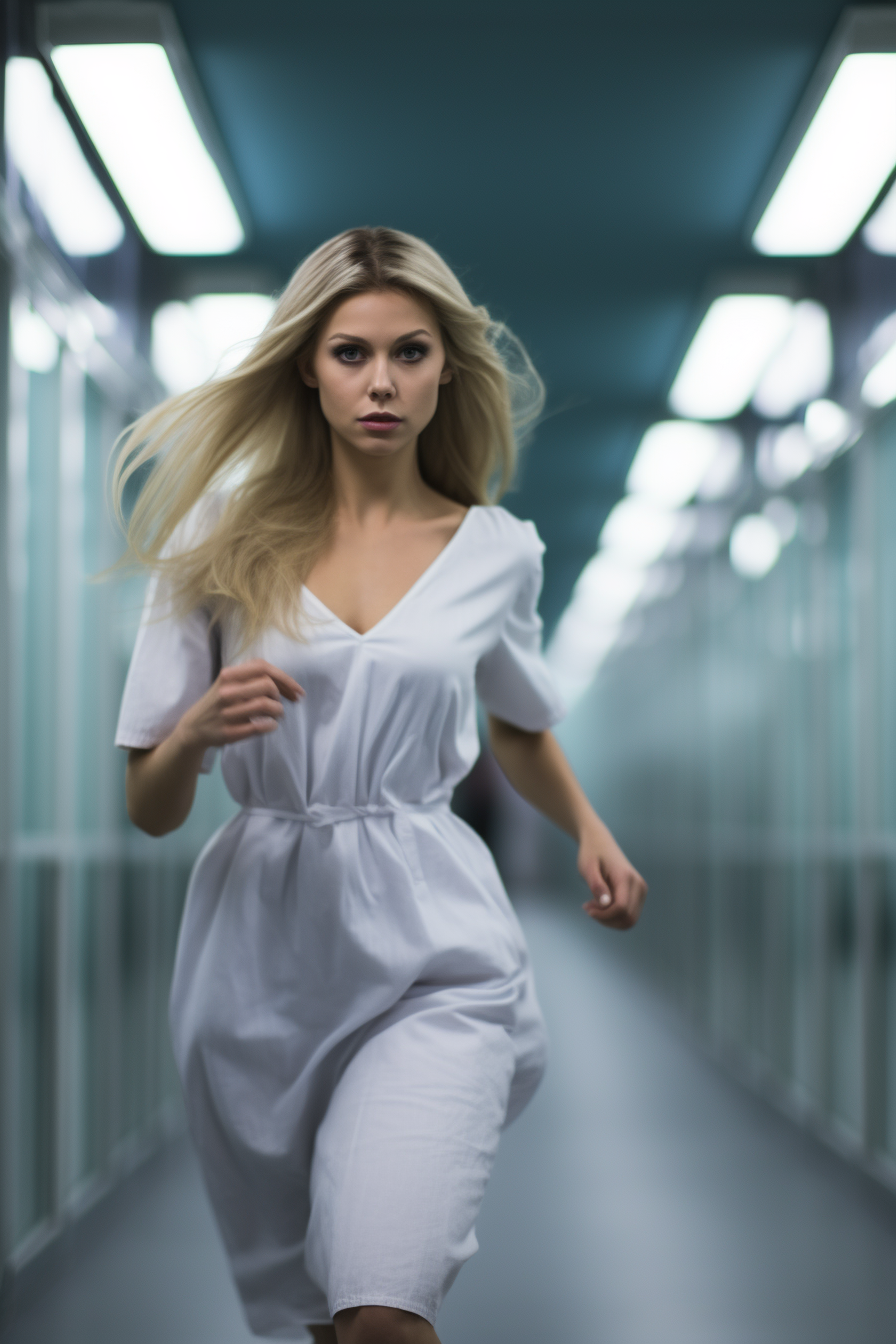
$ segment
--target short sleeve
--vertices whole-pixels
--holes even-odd
[[[480,701],[489,713],[524,730],[536,732],[550,727],[562,719],[566,711],[542,655],[542,623],[537,607],[543,579],[542,558],[544,547],[532,523],[519,525],[526,530],[521,539],[517,587],[504,621],[499,640],[478,662],[476,676],[476,688]]]
[[[184,616],[176,615],[172,609],[167,581],[156,572],[149,580],[142,616],[126,680],[114,743],[121,748],[148,748],[158,745],[176,726],[184,712],[203,695],[215,679],[220,669],[220,646],[217,626],[212,625],[207,610],[197,609]],[[182,524],[166,548],[166,554],[174,554],[183,542],[186,530]],[[218,749],[212,747],[206,751],[201,768],[202,773],[211,772]]]

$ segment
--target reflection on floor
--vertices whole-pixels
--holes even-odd
[[[479,1224],[480,1253],[463,1269],[438,1322],[444,1344],[875,1344],[892,1344],[896,1334],[896,1203],[720,1074],[692,1050],[656,1002],[608,952],[611,937],[563,907],[532,899],[521,907],[554,1045],[550,1073],[537,1098],[505,1137]],[[243,1344],[248,1340],[189,1150],[180,1143],[135,1181],[131,1195],[42,1301],[14,1323],[3,1344]]]

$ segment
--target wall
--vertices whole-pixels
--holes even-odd
[[[166,996],[187,877],[194,856],[211,831],[233,810],[218,773],[201,781],[197,803],[186,827],[162,841],[149,840],[127,821],[123,796],[125,754],[112,746],[118,704],[142,603],[143,579],[97,584],[90,579],[118,556],[123,543],[109,520],[104,491],[110,448],[122,426],[159,394],[148,370],[134,353],[118,358],[99,340],[85,346],[76,318],[91,301],[76,279],[23,223],[4,214],[0,226],[4,252],[0,275],[14,304],[30,299],[62,335],[59,360],[50,372],[36,374],[2,358],[9,373],[3,456],[0,460],[0,517],[6,536],[0,573],[0,1041],[0,1240],[7,1287],[17,1271],[179,1122],[178,1087],[168,1046]]]
[[[896,1167],[896,527],[896,413],[891,412],[823,473],[809,473],[792,491],[805,526],[766,578],[753,582],[736,577],[724,551],[692,564],[678,597],[646,613],[640,637],[612,655],[558,734],[591,796],[651,885],[647,914],[626,946],[719,1053],[796,1116],[892,1183]]]

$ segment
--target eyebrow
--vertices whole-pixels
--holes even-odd
[[[328,340],[339,340],[350,341],[357,344],[370,344],[365,338],[354,336],[344,333],[334,333]],[[393,344],[409,340],[415,336],[424,335],[431,337],[431,333],[425,328],[419,328],[415,330],[398,337]]]

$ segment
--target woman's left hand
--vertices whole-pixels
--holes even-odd
[[[589,916],[605,926],[619,930],[629,929],[638,921],[647,891],[646,883],[629,861],[606,829],[601,826],[587,831],[581,838],[578,857],[578,869],[593,895],[582,907]]]

